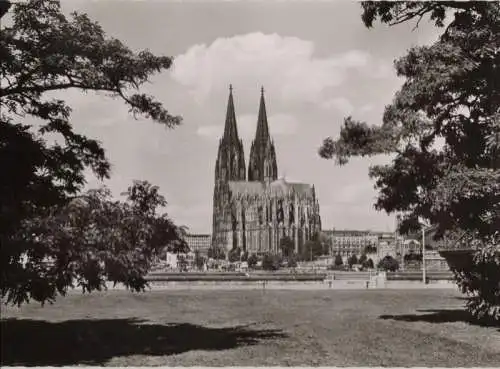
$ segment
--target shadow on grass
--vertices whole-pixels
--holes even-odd
[[[500,327],[500,322],[484,321],[479,321],[473,318],[470,313],[463,309],[423,309],[416,312],[427,314],[417,314],[395,315],[383,315],[379,316],[380,319],[389,320],[393,320],[410,322],[446,323],[463,322],[473,325],[488,327]]]
[[[193,350],[225,350],[258,343],[262,340],[285,338],[285,334],[278,330],[253,330],[246,326],[238,326],[226,328],[212,328],[188,324],[152,324],[136,319],[82,320],[73,320],[58,322],[49,322],[40,320],[14,319],[1,320],[1,365],[32,366],[55,366],[85,364],[90,365],[101,365],[113,357],[135,355],[159,356],[177,354]]]

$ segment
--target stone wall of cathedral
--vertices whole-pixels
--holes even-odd
[[[220,234],[215,239],[218,245],[227,252],[239,247],[242,251],[246,251],[250,254],[277,253],[281,252],[279,245],[282,238],[286,236],[293,240],[296,253],[302,253],[305,242],[311,238],[314,233],[320,231],[321,227],[319,216],[319,204],[313,196],[302,196],[293,192],[288,194],[271,196],[265,193],[260,195],[232,194],[221,210],[221,219],[225,219],[219,228]]]

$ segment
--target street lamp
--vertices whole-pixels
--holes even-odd
[[[419,223],[422,229],[422,281],[425,285],[426,283],[426,272],[425,253],[425,231],[431,226],[428,224],[423,220],[419,219]]]

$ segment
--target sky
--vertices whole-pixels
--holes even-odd
[[[288,180],[314,184],[319,198],[323,229],[351,229],[393,231],[395,218],[373,208],[377,193],[367,171],[371,165],[389,163],[389,157],[354,159],[344,166],[337,166],[334,161],[320,158],[317,152],[324,138],[338,135],[344,117],[349,115],[372,124],[380,124],[383,111],[403,82],[395,73],[392,63],[411,47],[429,43],[437,39],[437,30],[423,20],[415,30],[413,23],[390,27],[378,24],[370,30],[363,26],[359,3],[348,1],[228,1],[210,2],[151,0],[62,0],[63,10],[84,12],[100,23],[108,35],[119,39],[134,50],[148,49],[156,54],[175,57],[173,67],[153,77],[143,91],[154,94],[172,114],[183,116],[183,125],[172,130],[145,119],[134,120],[123,103],[103,95],[73,91],[65,92],[65,97],[73,108],[72,119],[76,130],[102,142],[112,166],[112,178],[104,182],[117,196],[136,179],[148,181],[158,186],[168,202],[166,210],[178,225],[186,225],[191,233],[211,233],[214,169],[218,143],[223,131],[229,84],[233,85],[239,135],[243,139],[247,166],[249,149],[256,127],[260,89],[264,85],[269,126],[277,150],[278,172]],[[94,188],[104,184],[88,173],[88,188]]]

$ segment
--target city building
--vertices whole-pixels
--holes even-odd
[[[314,233],[321,230],[319,205],[314,186],[306,183],[291,183],[282,178],[278,179],[277,157],[274,143],[270,136],[263,88],[261,93],[256,133],[251,146],[247,177],[242,139],[238,135],[235,108],[233,99],[232,86],[230,88],[224,132],[220,140],[215,169],[215,179],[213,203],[213,223],[212,246],[227,251],[238,248],[251,254],[274,253],[280,252],[279,245],[282,238],[288,235],[294,242],[295,252],[302,253],[305,242],[311,238]]]
[[[393,233],[386,232],[388,233],[380,233],[378,237],[379,241],[377,253],[379,260],[384,258],[386,256],[391,256],[399,261],[400,257],[400,249],[402,241]]]
[[[187,234],[184,238],[190,250],[190,251],[194,252],[198,251],[201,255],[206,256],[211,245],[212,239],[211,234]]]
[[[343,257],[348,257],[354,254],[358,257],[367,251],[370,253],[375,253],[378,247],[379,239],[379,234],[371,231],[353,230],[327,230],[322,232],[328,237],[331,250],[330,254],[334,255],[339,254]]]

